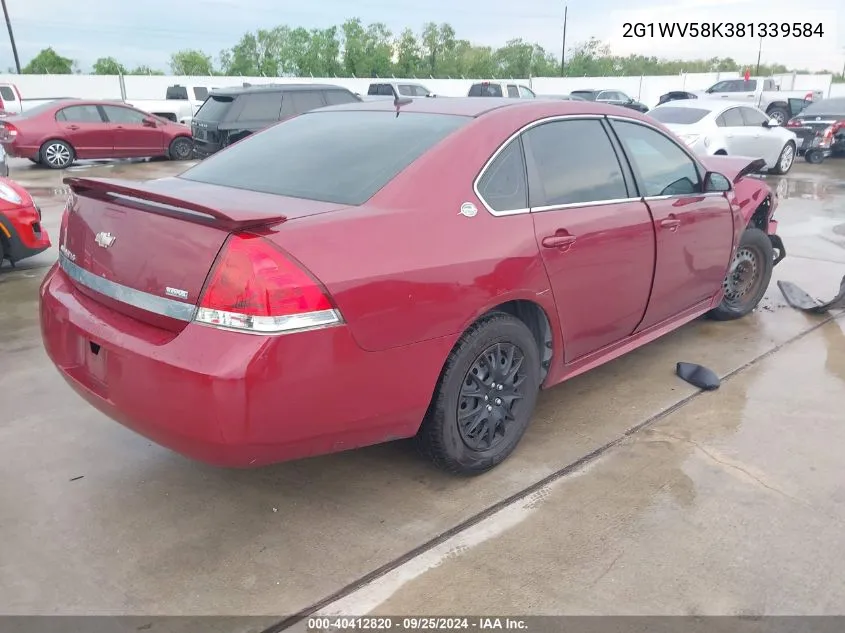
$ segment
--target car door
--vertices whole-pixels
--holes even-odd
[[[157,122],[153,116],[125,106],[108,105],[102,107],[108,120],[109,125],[114,132],[113,157],[140,157],[161,155],[164,151],[164,133],[160,126],[164,123]]]
[[[753,104],[756,97],[757,80],[750,80],[746,81],[742,79],[732,80],[728,88],[725,92],[720,93],[719,97],[740,101],[747,101]]]
[[[745,121],[738,107],[733,107],[724,111],[716,120],[717,126],[721,129],[722,137],[725,143],[724,150],[730,155],[745,155],[749,146],[754,141],[749,141],[746,137],[750,131],[745,126]]]
[[[619,160],[617,151],[600,117],[560,119],[532,127],[523,136],[529,179],[530,204],[537,239],[562,323],[566,362],[571,362],[629,336],[641,321],[647,306],[654,268],[655,234],[647,206],[636,194],[630,172]]]
[[[740,111],[743,119],[749,142],[754,144],[749,147],[755,153],[746,155],[765,158],[768,167],[773,167],[777,161],[783,148],[784,143],[781,136],[781,129],[777,126],[771,127],[767,125],[770,119],[766,114],[756,108],[748,107],[740,107]]]
[[[506,84],[507,96],[509,98],[519,98],[519,94],[518,87],[514,84]]]
[[[95,105],[75,105],[59,110],[56,114],[56,121],[61,131],[63,139],[73,147],[77,157],[82,159],[105,158],[110,157],[113,151],[114,133],[106,122],[100,109]]]
[[[677,316],[710,300],[719,290],[723,282],[732,253],[734,232],[732,210],[724,193],[704,193],[704,170],[688,152],[662,131],[641,122],[613,118],[611,124],[622,145],[635,174],[639,190],[650,210],[655,228],[657,257],[653,287],[647,311],[638,330],[643,330]]]
[[[596,101],[613,105],[623,105],[623,101],[621,98],[621,94],[617,91],[607,90],[599,93],[596,98]]]

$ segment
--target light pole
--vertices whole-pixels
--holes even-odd
[[[6,4],[6,0],[0,0],[4,14],[10,39],[11,46],[14,58],[17,74],[21,74],[21,68],[11,23],[8,11]]]
[[[763,39],[761,36],[758,49],[757,65],[756,66],[755,75],[759,77],[760,65],[761,59],[761,55]]]
[[[561,67],[560,74],[562,78],[564,76],[565,60],[565,48],[566,36],[567,20],[568,6],[565,4],[564,13],[563,31],[562,40]]]

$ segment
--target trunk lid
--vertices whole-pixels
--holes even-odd
[[[270,195],[171,178],[145,182],[88,178],[66,178],[71,194],[60,237],[60,264],[80,292],[130,317],[174,331],[180,331],[193,317],[207,277],[230,232],[277,225],[294,218],[330,211],[343,206]]]

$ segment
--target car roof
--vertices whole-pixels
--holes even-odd
[[[487,113],[503,109],[519,109],[530,115],[533,110],[540,116],[548,116],[550,107],[555,110],[550,116],[559,116],[585,114],[593,114],[608,115],[619,114],[620,107],[580,100],[536,99],[519,99],[499,97],[438,97],[427,99],[417,99],[399,106],[399,113],[408,112],[479,117]],[[396,111],[393,100],[380,100],[357,102],[321,108],[311,112],[344,111]],[[635,118],[637,113],[626,111],[626,115]]]
[[[345,87],[333,84],[307,83],[287,83],[283,84],[269,84],[246,86],[227,87],[214,89],[213,95],[234,96],[243,94],[267,92],[286,91],[315,90],[324,90],[328,89],[341,90],[349,90]]]
[[[751,103],[735,100],[715,99],[702,98],[698,99],[689,99],[673,101],[669,101],[659,105],[654,108],[666,109],[671,107],[680,108],[689,108],[705,110],[711,112],[722,111],[734,107],[741,106],[755,109],[759,109]]]

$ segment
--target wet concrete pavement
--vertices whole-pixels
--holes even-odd
[[[542,394],[532,425],[513,458],[482,478],[456,479],[436,472],[401,443],[248,471],[220,470],[190,462],[137,436],[89,408],[60,379],[41,348],[36,311],[37,286],[43,267],[0,273],[0,393],[5,394],[0,429],[0,613],[256,614],[283,615],[329,601],[328,612],[362,613],[845,613],[845,588],[837,565],[845,556],[845,475],[841,463],[845,401],[845,317],[810,317],[788,307],[773,282],[760,310],[733,324],[698,321],[634,353]],[[783,198],[777,216],[789,255],[775,273],[823,299],[835,293],[845,269],[845,161],[831,160],[820,166],[796,165],[788,179],[768,178]],[[33,190],[57,227],[64,195],[46,195],[59,180],[56,173],[28,167],[12,176]],[[678,360],[704,363],[729,380],[717,392],[701,395],[672,375]],[[147,178],[184,169],[184,164],[161,163],[88,169],[91,175]],[[377,569],[377,580],[356,591],[352,584]]]

